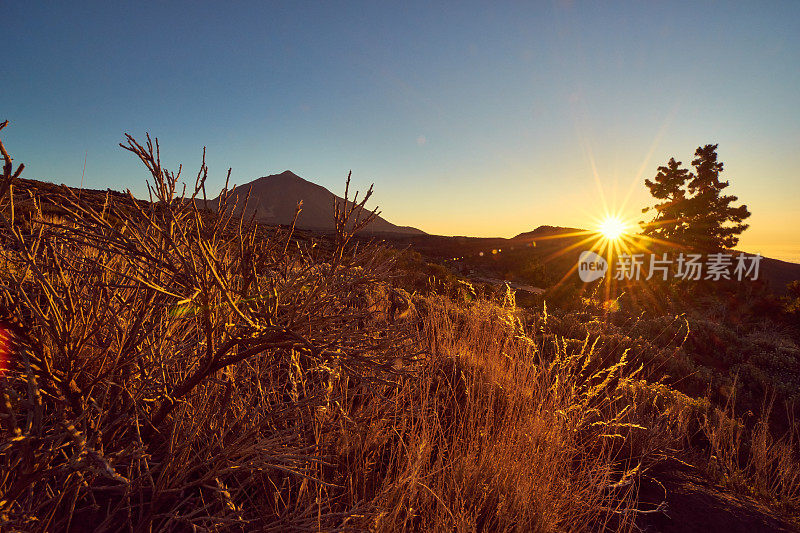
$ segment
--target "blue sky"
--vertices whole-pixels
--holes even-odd
[[[754,212],[740,247],[800,262],[800,3],[616,3],[576,2],[548,3],[305,3],[53,3],[19,2],[4,4],[0,88],[0,111],[13,125],[3,132],[7,148],[27,166],[26,176],[79,186],[86,156],[85,187],[125,189],[144,196],[144,168],[117,145],[126,131],[140,138],[147,131],[159,137],[167,165],[183,162],[192,180],[204,145],[211,170],[209,189],[220,188],[229,165],[236,184],[289,169],[340,194],[348,169],[360,188],[375,182],[377,202],[389,220],[433,233],[507,237],[543,224],[589,227],[606,206],[636,220],[649,200],[643,181],[672,156],[688,164],[697,145],[717,142],[731,188]]]

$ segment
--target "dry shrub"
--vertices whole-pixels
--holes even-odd
[[[318,494],[325,482],[315,477],[326,458],[318,453],[323,431],[317,413],[332,401],[333,383],[343,374],[377,382],[391,378],[398,360],[409,359],[407,323],[386,321],[387,299],[377,302],[373,294],[390,281],[392,254],[371,246],[351,246],[350,237],[372,218],[361,203],[344,202],[337,209],[337,235],[332,247],[292,238],[291,230],[266,230],[236,214],[223,191],[218,212],[205,211],[206,164],[202,164],[191,196],[177,193],[181,170],[174,174],[161,167],[159,146],[148,139],[144,146],[129,137],[125,147],[142,160],[153,178],[151,202],[113,196],[82,195],[66,188],[37,189],[18,180],[7,164],[0,182],[3,275],[0,297],[7,329],[14,334],[15,362],[3,379],[0,457],[0,514],[4,530],[130,529],[175,530],[249,529],[255,523],[279,529],[319,530],[339,525],[352,510],[336,511]],[[60,206],[59,218],[46,216],[42,204]]]

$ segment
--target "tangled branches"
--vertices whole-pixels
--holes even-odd
[[[66,187],[41,188],[21,179],[22,165],[13,171],[10,157],[0,142],[5,162],[0,187],[0,251],[3,268],[0,305],[14,337],[15,358],[3,384],[0,456],[0,522],[3,529],[66,530],[77,523],[92,524],[99,530],[243,527],[251,520],[299,527],[310,522],[295,509],[313,510],[313,529],[341,522],[342,514],[325,506],[313,493],[325,484],[314,475],[324,458],[316,455],[324,424],[317,411],[332,402],[333,383],[339,379],[388,380],[397,359],[407,357],[405,326],[386,321],[387,298],[381,292],[392,272],[391,254],[377,247],[350,247],[350,236],[363,226],[363,201],[337,212],[337,237],[332,249],[282,229],[267,229],[247,219],[223,190],[216,210],[207,209],[205,152],[191,194],[178,190],[181,174],[162,168],[158,139],[140,144],[129,134],[123,147],[138,157],[150,173],[150,201],[140,201],[131,194],[80,194]]]

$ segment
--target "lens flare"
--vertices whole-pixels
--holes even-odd
[[[613,216],[608,216],[598,225],[598,230],[607,240],[617,240],[627,231],[627,225],[617,217]]]

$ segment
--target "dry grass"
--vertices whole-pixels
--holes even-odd
[[[800,426],[792,419],[789,432],[776,439],[770,429],[770,417],[773,407],[773,400],[766,401],[752,429],[748,430],[743,420],[735,415],[735,394],[732,394],[728,403],[723,409],[716,409],[703,420],[702,430],[709,443],[709,455],[706,469],[710,476],[729,488],[758,497],[783,512],[796,515],[800,505]]]
[[[636,466],[615,456],[614,436],[631,431],[632,425],[614,418],[610,405],[618,368],[580,375],[588,362],[588,352],[572,356],[560,351],[549,357],[516,327],[512,310],[484,301],[465,310],[454,306],[447,300],[433,299],[428,304],[424,335],[434,354],[413,386],[400,396],[408,403],[399,410],[407,414],[394,425],[399,447],[393,462],[397,471],[379,495],[383,511],[374,521],[378,530],[539,531],[583,530],[590,523],[595,530],[611,523],[624,529],[631,517],[633,495],[624,475]]]
[[[161,168],[158,142],[141,145],[129,137],[127,147],[143,161],[153,178],[153,202],[107,196],[99,200],[64,189],[42,191],[17,183],[8,154],[0,187],[2,284],[0,295],[6,330],[13,334],[14,360],[2,380],[0,418],[0,526],[5,531],[271,531],[402,530],[425,531],[535,531],[632,530],[638,514],[653,511],[637,503],[638,481],[656,461],[684,450],[705,408],[676,392],[645,382],[623,357],[611,362],[596,355],[597,336],[574,344],[551,334],[546,313],[526,326],[510,297],[464,305],[436,296],[410,298],[395,285],[394,253],[384,248],[352,244],[351,236],[370,220],[361,203],[338,206],[335,239],[316,242],[294,238],[291,230],[266,230],[241,218],[223,196],[219,213],[205,212],[205,163],[201,166],[192,195],[176,194],[179,177]],[[771,441],[765,429],[754,438],[762,444],[748,471],[759,477],[764,491],[796,499],[796,461],[782,459],[797,441]],[[720,428],[708,438],[718,450],[726,437]],[[58,205],[59,216],[47,216],[42,205]],[[729,471],[737,460],[723,454]]]

